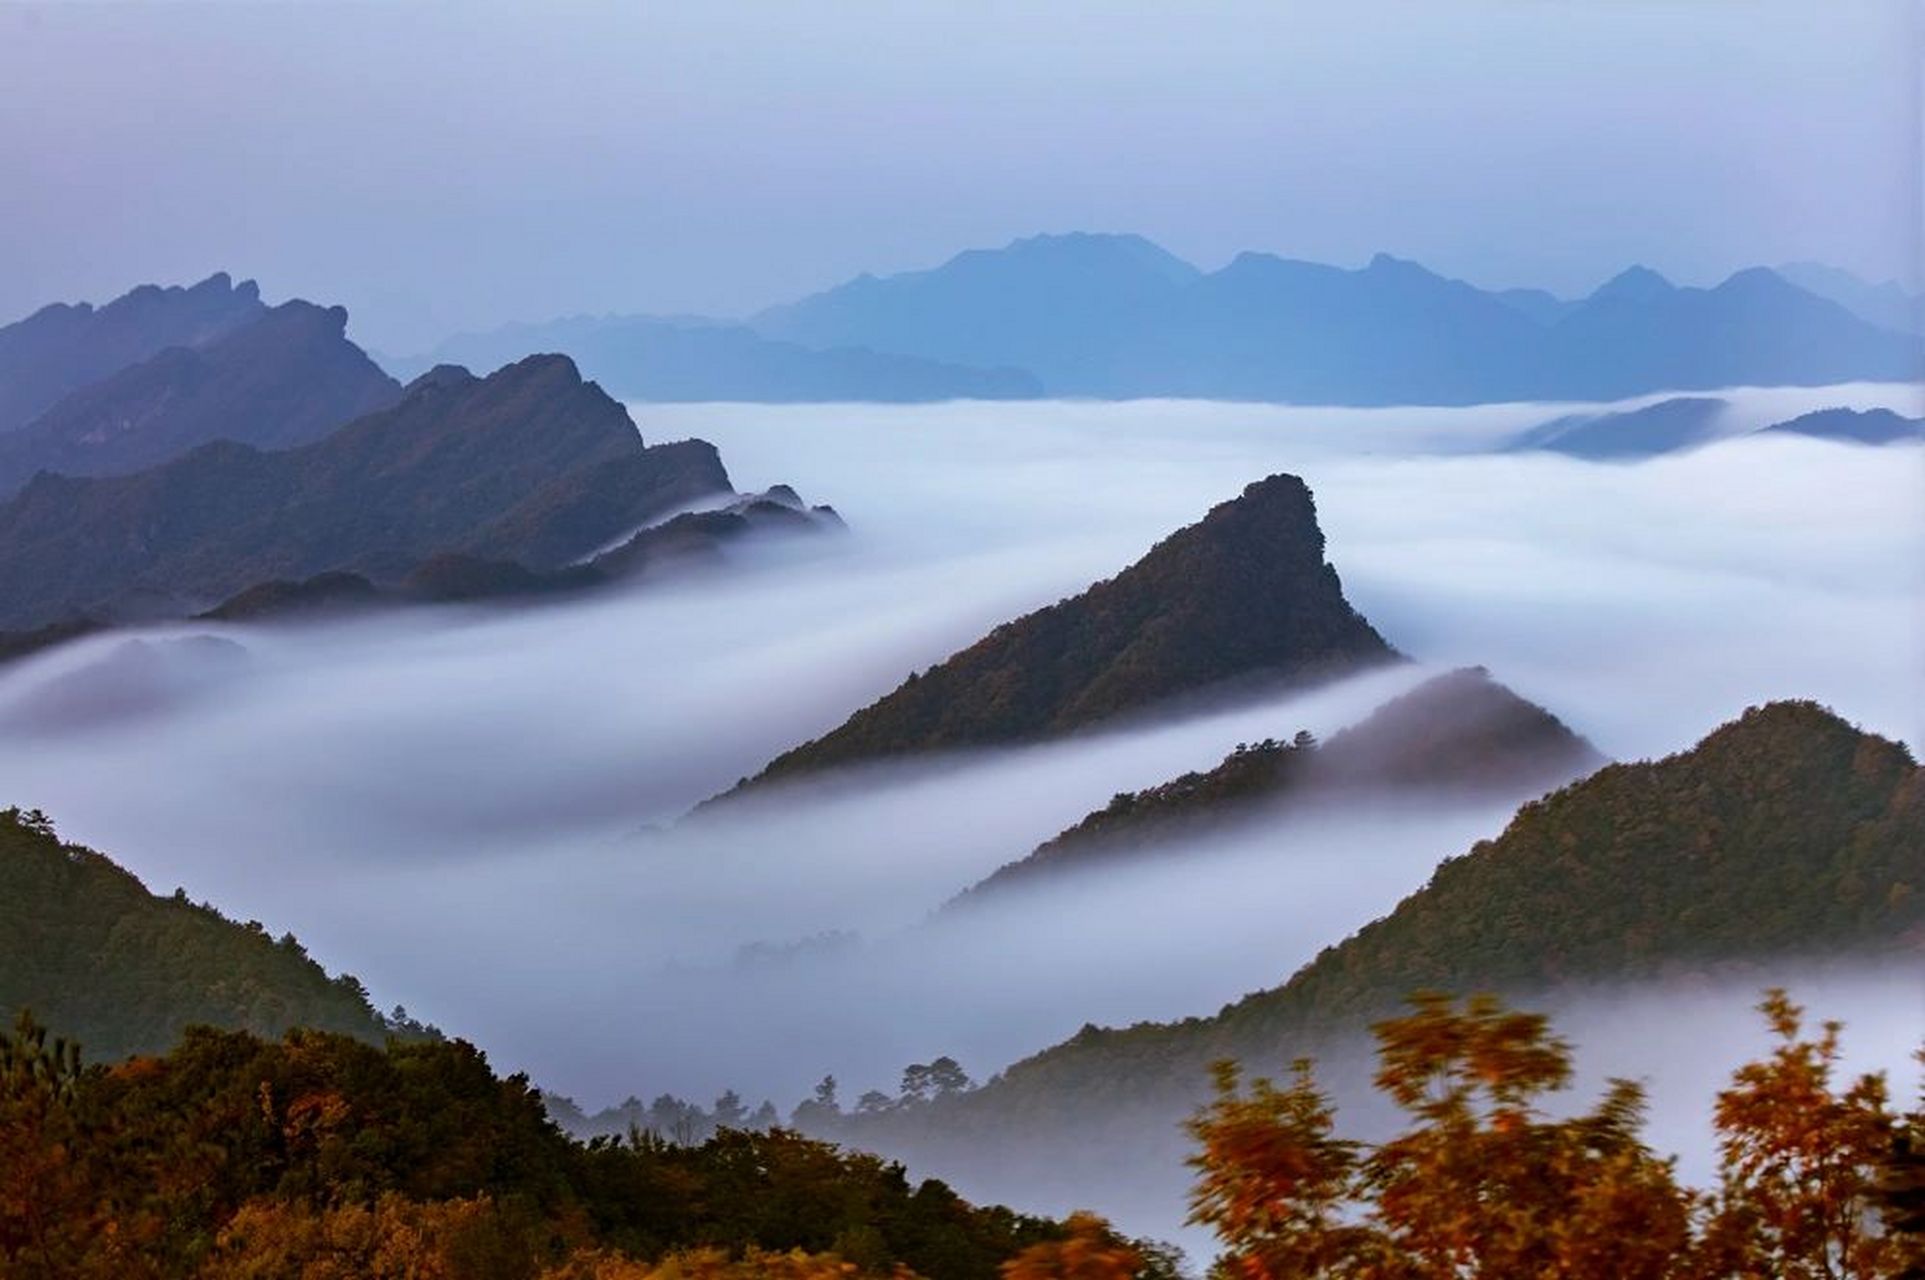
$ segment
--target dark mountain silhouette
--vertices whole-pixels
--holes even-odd
[[[742,496],[716,509],[683,512],[647,526],[590,558],[544,570],[531,569],[517,561],[446,551],[424,560],[399,581],[383,587],[355,573],[334,571],[299,580],[277,580],[256,584],[196,617],[210,621],[251,622],[354,613],[376,607],[416,604],[502,601],[567,594],[604,587],[618,581],[711,564],[723,557],[728,544],[755,534],[766,536],[841,530],[846,526],[830,506],[805,506],[789,486],[777,486],[766,493]]]
[[[142,285],[101,308],[86,304],[53,304],[0,329],[0,434],[26,425],[71,392],[149,358],[169,347],[201,347],[257,318],[264,310],[254,281],[235,284],[222,272],[191,287]]]
[[[998,627],[977,643],[918,675],[823,737],[780,756],[755,781],[775,780],[833,767],[937,751],[1030,741],[1085,729],[1109,719],[1236,681],[1291,680],[1331,676],[1397,655],[1344,599],[1336,572],[1327,561],[1310,491],[1297,476],[1277,475],[1248,486],[1239,498],[1219,505],[1198,522],[1166,538],[1129,568],[1075,596]]]
[[[1794,434],[1866,445],[1881,445],[1925,440],[1925,419],[1904,417],[1888,409],[1855,410],[1847,408],[1830,408],[1812,412],[1765,429],[1769,432]]]
[[[1893,279],[1875,285],[1847,271],[1823,264],[1807,261],[1782,264],[1774,269],[1779,275],[1809,292],[1837,303],[1870,323],[1890,330],[1916,332],[1925,330],[1925,296],[1909,292]]]
[[[1593,460],[1630,461],[1698,447],[1718,439],[1717,422],[1730,403],[1720,398],[1686,397],[1666,399],[1634,410],[1561,416],[1522,433],[1509,446],[1515,450],[1556,452]]]
[[[1152,851],[1181,856],[1192,842],[1260,817],[1278,816],[1307,806],[1372,804],[1387,799],[1465,795],[1522,800],[1604,764],[1602,755],[1554,716],[1491,679],[1484,669],[1470,668],[1434,677],[1319,745],[1305,733],[1293,740],[1244,744],[1210,771],[1188,774],[1144,791],[1125,793],[1018,861],[1006,865],[954,901],[957,905],[985,901],[989,895],[1053,879],[1066,872],[1095,869]]]
[[[697,498],[729,491],[728,479],[712,445],[696,440],[645,448],[623,407],[581,377],[566,357],[536,355],[483,378],[443,369],[418,380],[397,406],[358,419],[317,443],[274,453],[223,440],[155,468],[120,478],[78,479],[42,474],[0,509],[0,625],[24,629],[78,616],[181,615],[258,584],[345,569],[381,584],[398,581],[435,554],[458,552],[548,571],[596,551],[647,521]]]
[[[174,346],[69,394],[31,423],[0,439],[0,495],[11,494],[42,470],[75,476],[121,475],[153,466],[217,439],[233,440],[267,449],[289,448],[319,439],[351,419],[391,405],[400,397],[400,386],[345,337],[346,311],[293,300],[270,310],[202,347]]]
[[[167,899],[153,895],[131,874],[97,851],[62,842],[42,815],[0,808],[0,1015],[9,1026],[22,1007],[81,1043],[90,1061],[112,1061],[132,1054],[164,1052],[192,1025],[210,1025],[276,1036],[296,1026],[343,1032],[377,1043],[408,1026],[389,1022],[373,1009],[363,986],[351,976],[330,977],[289,934],[276,940],[257,922],[241,924],[177,892]]]
[[[490,368],[532,350],[557,351],[573,357],[587,375],[621,398],[657,402],[732,400],[770,402],[840,401],[920,402],[962,398],[999,399],[1039,396],[1042,386],[1033,376],[1017,368],[981,368],[856,347],[811,348],[765,337],[745,326],[711,321],[666,319],[640,316],[574,317],[545,323],[512,325],[488,333],[459,335],[438,346],[426,359]],[[389,361],[398,367],[422,364],[417,361]]]
[[[1908,380],[1920,372],[1920,340],[1873,324],[1763,268],[1739,272],[1714,288],[1678,288],[1648,268],[1631,268],[1580,301],[1565,302],[1536,290],[1488,292],[1383,254],[1358,271],[1246,252],[1218,272],[1202,273],[1136,236],[1066,235],[1021,239],[1000,250],[971,250],[932,270],[858,280],[753,317],[759,333],[812,346],[853,346],[979,365],[1013,365],[1033,371],[1049,394],[1112,397],[1172,395],[1346,404],[1463,403],[1512,399],[1613,399],[1651,392],[1756,384],[1817,384],[1860,379]]]

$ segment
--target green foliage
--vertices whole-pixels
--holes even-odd
[[[135,877],[98,852],[60,841],[45,814],[13,808],[0,810],[0,1018],[10,1019],[26,1008],[79,1042],[96,1062],[164,1050],[196,1023],[274,1034],[299,1026],[338,1031],[377,1041],[392,1033],[433,1034],[410,1019],[393,1023],[376,1012],[359,982],[347,974],[331,979],[290,934],[274,940],[258,922],[238,923],[178,892],[167,899],[150,894]]]
[[[1611,766],[1523,808],[1502,834],[1441,865],[1429,883],[1384,917],[1324,952],[1281,987],[1251,995],[1211,1018],[1086,1033],[1014,1068],[971,1099],[977,1115],[1029,1093],[1059,1097],[1133,1080],[1139,1087],[1192,1078],[1216,1057],[1269,1058],[1394,1011],[1407,992],[1432,989],[1534,993],[1562,983],[1697,974],[1765,956],[1837,957],[1888,952],[1925,924],[1925,776],[1902,745],[1861,732],[1811,702],[1784,702],[1753,709],[1688,751],[1654,762]]]

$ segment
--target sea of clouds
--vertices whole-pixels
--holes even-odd
[[[646,439],[710,438],[744,491],[786,481],[847,517],[849,535],[745,549],[722,571],[527,609],[433,608],[302,628],[198,626],[92,638],[0,670],[0,802],[45,808],[68,837],[102,848],[147,881],[297,934],[319,959],[592,1108],[629,1094],[710,1097],[727,1086],[786,1107],[829,1071],[850,1097],[942,1052],[982,1077],[1082,1026],[1207,1012],[1288,972],[1422,884],[1435,863],[1502,829],[1508,810],[1488,805],[1301,818],[937,931],[925,924],[941,902],[1123,791],[1211,765],[1239,741],[1336,730],[1434,670],[1479,663],[1619,759],[1667,754],[1764,699],[1814,697],[1873,731],[1925,745],[1925,451],[1737,435],[1833,403],[1922,411],[1910,386],[1730,391],[1726,443],[1628,466],[1501,451],[1504,439],[1572,406],[1359,410],[1184,402],[641,406]],[[714,820],[672,827],[683,812],[1003,621],[1111,574],[1251,480],[1283,469],[1306,477],[1349,599],[1417,664],[1182,721],[787,791]],[[1652,1011],[1599,1006],[1610,1067],[1660,1073],[1675,1044],[1703,1045]],[[1884,998],[1852,1002],[1880,1061],[1899,1067],[1921,1012]],[[209,634],[241,646],[178,645]]]

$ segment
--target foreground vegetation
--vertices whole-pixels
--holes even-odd
[[[1920,1212],[1925,1176],[1911,1139],[1925,1130],[1925,1111],[1904,1120],[1893,1112],[1882,1075],[1840,1079],[1838,1025],[1807,1035],[1801,1010],[1777,990],[1760,1005],[1776,1041],[1768,1056],[1739,1068],[1715,1102],[1720,1184],[1702,1191],[1678,1183],[1674,1161],[1655,1154],[1639,1136],[1645,1096],[1637,1083],[1614,1080],[1596,1107],[1574,1115],[1551,1115],[1544,1104],[1572,1077],[1572,1053],[1540,1016],[1512,1011],[1487,996],[1459,1005],[1440,995],[1419,996],[1410,1015],[1379,1024],[1377,1086],[1404,1113],[1406,1129],[1375,1145],[1337,1136],[1335,1113],[1308,1060],[1299,1060],[1285,1084],[1261,1078],[1245,1086],[1233,1064],[1218,1064],[1216,1097],[1188,1126],[1198,1145],[1192,1220],[1213,1227],[1227,1246],[1217,1272],[1244,1279],[1536,1277],[1542,1280],[1880,1280],[1925,1274]]]
[[[497,1078],[472,1046],[447,1040],[370,1046],[347,1036],[300,1031],[275,1044],[241,1033],[196,1029],[168,1056],[83,1068],[77,1051],[25,1018],[0,1043],[0,1276],[527,1280],[732,1280],[736,1277],[1057,1280],[1149,1280],[1178,1274],[1172,1250],[1123,1238],[1088,1213],[1058,1222],[965,1203],[940,1182],[911,1183],[900,1166],[786,1132],[723,1129],[697,1145],[642,1134],[580,1143],[560,1134],[523,1077]],[[1551,1280],[1897,1280],[1925,1275],[1925,1111],[1899,1116],[1881,1075],[1841,1079],[1838,1026],[1807,1034],[1801,1010],[1775,991],[1760,1005],[1776,1040],[1767,1056],[1739,1069],[1716,1101],[1719,1185],[1693,1190],[1641,1138],[1642,1089],[1615,1080],[1594,1108],[1574,1114],[1548,1105],[1572,1077],[1572,1054],[1541,1016],[1509,1010],[1493,998],[1416,997],[1413,1013],[1378,1024],[1378,1086],[1405,1115],[1405,1129],[1378,1144],[1346,1139],[1307,1059],[1281,1085],[1218,1063],[1216,1097],[1192,1118],[1193,1221],[1214,1228],[1225,1249],[1211,1273],[1226,1280],[1512,1278]]]
[[[297,1031],[274,1043],[247,1034],[195,1028],[165,1058],[137,1057],[111,1067],[81,1065],[77,1051],[26,1020],[0,1042],[0,1275],[64,1277],[459,1277],[463,1280],[604,1279],[653,1274],[631,1262],[676,1258],[667,1274],[888,1274],[900,1267],[934,1280],[985,1280],[1026,1247],[1063,1239],[1069,1228],[1045,1219],[967,1204],[940,1181],[910,1182],[901,1166],[781,1131],[724,1130],[697,1146],[642,1135],[580,1143],[561,1134],[524,1077],[497,1078],[477,1049],[459,1041],[394,1042],[380,1049],[345,1035]]]

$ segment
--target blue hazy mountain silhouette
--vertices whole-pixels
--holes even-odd
[[[1217,272],[1201,272],[1140,237],[1081,233],[1020,239],[999,250],[970,250],[931,270],[857,280],[752,317],[749,324],[768,337],[817,348],[856,347],[978,366],[1010,365],[1031,370],[1049,394],[1117,397],[1170,395],[1351,404],[1460,403],[1513,399],[1610,399],[1645,393],[1742,385],[1814,385],[1853,380],[1909,380],[1920,372],[1920,340],[1876,325],[1762,267],[1740,271],[1713,288],[1679,287],[1648,268],[1632,267],[1581,300],[1564,301],[1535,290],[1486,291],[1382,253],[1357,270],[1246,252]]]
[[[1836,302],[1868,322],[1890,329],[1913,332],[1925,332],[1925,295],[1908,292],[1898,282],[1891,280],[1873,284],[1845,270],[1819,263],[1805,261],[1783,264],[1775,268],[1777,274],[1809,292]]]
[[[1697,447],[1717,439],[1716,421],[1730,405],[1719,398],[1683,397],[1668,399],[1633,410],[1595,414],[1564,415],[1526,431],[1512,442],[1511,448],[1524,451],[1550,451],[1593,460],[1634,460]]]
[[[581,316],[534,324],[515,324],[488,332],[457,335],[419,358],[383,358],[383,364],[403,376],[443,363],[491,369],[534,351],[567,353],[586,375],[620,398],[649,401],[731,400],[781,402],[856,400],[916,402],[963,398],[991,399],[1028,398],[1043,394],[1039,381],[1020,368],[974,368],[961,363],[845,346],[822,350],[762,336],[745,326],[698,319],[674,319],[643,316]]]
[[[1870,445],[1881,445],[1925,440],[1925,418],[1907,418],[1887,408],[1860,410],[1839,407],[1818,410],[1765,429],[1770,432],[1804,435],[1816,438]]]

